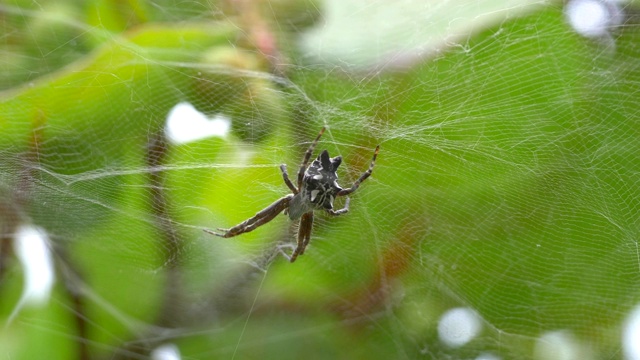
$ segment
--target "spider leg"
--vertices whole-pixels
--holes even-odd
[[[289,249],[293,250],[297,247],[293,244],[278,244],[277,247],[278,252],[288,260],[290,261],[291,260],[291,256],[287,254],[284,249]]]
[[[305,250],[309,243],[312,230],[312,228],[314,220],[314,216],[313,212],[309,212],[311,213],[308,213],[308,230],[305,231],[305,235],[304,240],[303,247],[299,254],[299,255],[303,255]]]
[[[349,210],[350,198],[348,197],[347,196],[345,204],[343,208],[338,210],[329,209],[325,209],[325,210],[329,215],[334,216],[338,216],[347,213]]]
[[[280,169],[282,173],[283,179],[285,183],[294,194],[296,194],[300,191],[294,186],[289,177],[287,170],[286,164],[281,164]]]
[[[360,184],[370,176],[372,172],[375,165],[376,158],[378,154],[380,145],[377,145],[371,163],[367,171],[364,172],[354,183],[350,188],[343,189],[337,193],[337,196],[344,196],[352,193],[357,190]]]
[[[305,171],[314,149],[318,141],[325,131],[326,127],[323,127],[317,137],[309,147],[306,152],[302,162],[299,169],[297,176],[297,183],[298,189],[301,189],[303,179]]]
[[[289,206],[290,201],[294,195],[291,194],[279,199],[264,209],[255,214],[254,216],[231,228],[225,229],[217,228],[223,233],[219,233],[208,229],[204,229],[205,232],[221,237],[228,238],[244,233],[249,232],[270,221]]]
[[[292,264],[299,255],[303,255],[305,249],[309,242],[313,223],[313,212],[309,212],[302,215],[300,223],[297,241],[297,246],[289,259]]]

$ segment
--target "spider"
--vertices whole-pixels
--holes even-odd
[[[281,198],[243,222],[229,229],[217,228],[221,233],[206,229],[203,231],[217,236],[228,238],[252,231],[274,219],[279,213],[283,212],[288,215],[291,220],[301,219],[297,238],[297,245],[292,254],[288,259],[293,263],[299,255],[303,255],[310,239],[314,217],[313,210],[325,210],[329,215],[337,216],[347,213],[349,209],[350,197],[346,199],[344,207],[338,210],[333,210],[333,203],[336,197],[348,195],[356,191],[361,183],[369,177],[372,173],[379,150],[379,144],[375,149],[369,168],[356,180],[350,188],[343,189],[337,182],[337,170],[342,161],[342,156],[337,156],[331,159],[327,150],[322,151],[318,157],[307,167],[313,151],[325,130],[324,126],[318,135],[305,153],[297,175],[297,188],[291,181],[288,174],[286,164],[280,166],[284,182],[293,193]]]

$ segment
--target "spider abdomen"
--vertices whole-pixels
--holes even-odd
[[[295,220],[299,218],[305,213],[318,209],[322,209],[329,210],[333,209],[333,203],[338,192],[343,189],[337,184],[337,169],[341,162],[342,158],[338,156],[334,158],[330,158],[327,150],[324,150],[311,164],[305,171],[301,188],[291,201],[288,211],[290,219]]]

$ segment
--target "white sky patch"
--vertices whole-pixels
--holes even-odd
[[[607,35],[612,27],[620,24],[622,20],[623,16],[622,12],[617,2],[612,0],[573,0],[568,2],[565,8],[565,15],[567,20],[574,30],[583,36],[588,37],[601,37]]]
[[[455,308],[444,313],[440,319],[438,326],[438,333],[441,341],[451,347],[459,347],[464,345],[475,338],[479,334],[482,329],[482,324],[481,319],[477,312],[469,308]]]
[[[220,115],[210,118],[196,109],[190,103],[182,102],[174,106],[170,111],[167,117],[165,132],[168,139],[175,144],[182,144],[214,136],[224,137],[228,134],[230,127],[230,121],[227,117]]]
[[[506,0],[502,1],[482,0],[447,0],[435,1],[413,0],[401,0],[381,2],[373,2],[369,0],[326,0],[322,2],[323,21],[304,33],[300,40],[300,46],[307,56],[329,64],[344,67],[404,67],[412,64],[418,59],[436,55],[441,51],[453,46],[459,41],[463,42],[473,33],[498,24],[506,18],[518,16],[534,10],[541,6],[540,0]]]
[[[628,360],[640,360],[640,303],[631,312],[628,316],[624,325],[622,333],[622,345],[625,357]]]
[[[177,346],[173,344],[165,344],[160,346],[152,351],[150,356],[152,360],[180,360],[181,356],[179,350]]]
[[[541,360],[586,360],[590,359],[588,349],[583,347],[572,333],[568,331],[558,330],[560,331],[552,331],[544,333],[537,339],[534,350],[534,358]]]
[[[49,240],[47,235],[43,229],[30,225],[24,225],[17,228],[14,238],[14,248],[17,256],[24,270],[24,287],[20,300],[13,310],[6,324],[10,324],[24,306],[31,306],[42,307],[48,303],[55,280],[54,266],[49,245]]]

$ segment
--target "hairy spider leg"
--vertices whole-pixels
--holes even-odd
[[[298,189],[301,189],[302,183],[307,166],[310,159],[312,155],[313,151],[319,140],[325,131],[326,127],[323,127],[317,137],[309,147],[306,152],[301,165],[300,166],[297,176],[297,183]]]
[[[310,240],[314,217],[313,212],[309,212],[302,215],[300,222],[297,241],[297,246],[289,259],[292,264],[299,255],[303,255],[304,251]]]
[[[378,154],[380,145],[377,145],[371,163],[367,171],[364,172],[354,183],[350,188],[344,189],[338,192],[336,196],[344,196],[352,193],[358,189],[359,185],[371,175],[375,164],[376,158]]]
[[[205,232],[221,237],[228,238],[244,233],[249,232],[270,221],[289,206],[290,201],[294,195],[291,194],[279,199],[264,209],[255,214],[256,215],[229,229],[218,228],[217,230],[224,232],[222,233],[218,233],[204,228]]]
[[[280,169],[282,173],[283,179],[285,183],[293,193],[293,194],[297,194],[299,192],[297,188],[294,186],[289,177],[286,164],[281,164]]]

